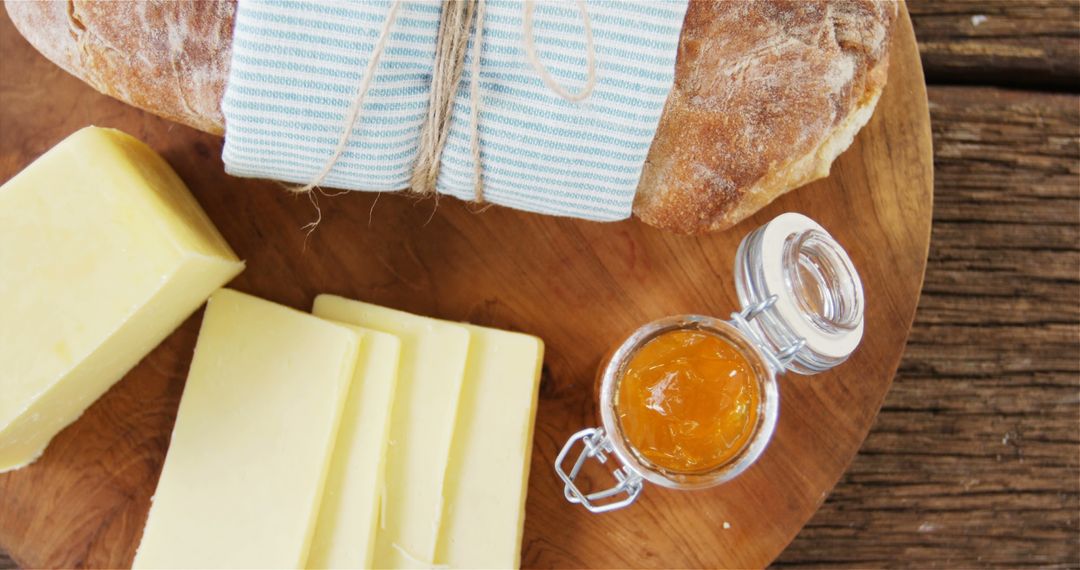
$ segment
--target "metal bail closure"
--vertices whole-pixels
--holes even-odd
[[[592,513],[602,513],[626,507],[636,500],[643,488],[642,476],[630,467],[624,464],[612,471],[617,484],[605,490],[586,494],[573,483],[587,459],[594,458],[601,463],[606,463],[608,454],[613,452],[613,446],[602,428],[590,428],[575,433],[566,443],[556,459],[555,470],[564,483],[564,495],[568,502],[581,504]],[[583,442],[583,448],[569,473],[564,471],[563,466],[565,459],[578,441]],[[627,495],[621,499],[601,503],[597,501],[623,494]]]
[[[740,312],[731,313],[731,323],[757,345],[761,353],[773,369],[778,371],[786,369],[789,364],[806,344],[806,339],[799,337],[793,337],[788,344],[779,350],[774,352],[750,324],[757,317],[773,307],[778,299],[777,295],[771,295],[765,299],[747,307]]]

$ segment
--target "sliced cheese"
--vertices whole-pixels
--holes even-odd
[[[276,304],[230,290],[220,290],[209,299],[163,470],[134,563],[135,568],[300,568],[306,562],[332,451],[358,356],[359,335],[352,330]]]
[[[384,484],[384,470],[391,411],[398,375],[400,340],[392,335],[358,327],[351,327],[363,336],[355,372],[335,445],[313,542],[306,567],[314,569],[331,568],[368,568],[372,566],[381,492]]]
[[[148,146],[119,131],[89,127],[72,134],[0,188],[0,471],[19,468],[41,455],[51,438],[80,414],[201,305],[208,296],[242,270],[243,266],[170,166]]]
[[[472,335],[445,488],[446,505],[435,562],[454,568],[515,568],[519,566],[533,432],[544,344],[536,337],[466,324]]]
[[[392,413],[385,477],[386,485],[379,530],[376,534],[374,568],[423,567],[433,565],[443,509],[443,488],[469,342],[469,332],[465,327],[330,295],[321,295],[316,298],[313,313],[318,316],[395,334],[402,340],[398,384]]]

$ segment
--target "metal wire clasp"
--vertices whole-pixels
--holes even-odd
[[[778,300],[778,296],[774,294],[759,302],[744,308],[741,312],[731,313],[731,320],[732,324],[751,339],[760,348],[763,354],[775,371],[783,371],[787,365],[806,344],[806,340],[802,338],[796,338],[789,344],[775,353],[770,347],[750,324],[751,321],[773,307]]]
[[[592,513],[606,512],[626,507],[636,500],[643,488],[642,476],[625,464],[612,471],[617,483],[611,488],[586,495],[573,483],[587,459],[595,457],[600,463],[607,463],[607,454],[613,452],[612,444],[604,432],[603,428],[590,428],[575,433],[566,443],[556,459],[555,470],[564,483],[564,495],[568,502],[581,504]],[[577,441],[583,441],[583,448],[569,473],[564,471],[563,463]],[[624,492],[627,496],[619,500],[603,503],[593,502],[618,495]]]

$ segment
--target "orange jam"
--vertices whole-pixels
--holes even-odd
[[[664,333],[646,343],[631,358],[618,388],[616,412],[624,436],[638,454],[656,466],[669,471],[687,473],[707,471],[721,466],[737,454],[749,440],[757,425],[760,391],[758,380],[750,363],[737,348],[719,336],[701,331],[679,330]]]

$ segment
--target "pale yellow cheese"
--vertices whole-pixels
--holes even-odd
[[[543,356],[543,342],[536,337],[466,324],[472,335],[445,488],[446,503],[435,563],[455,568],[510,568],[519,566],[533,430]]]
[[[321,295],[316,298],[313,313],[318,316],[396,334],[402,341],[398,383],[392,414],[385,477],[386,484],[375,548],[374,568],[423,567],[433,565],[443,509],[443,488],[469,342],[469,332],[462,326],[329,295]]]
[[[391,411],[398,375],[400,340],[392,335],[358,327],[351,327],[362,335],[357,364],[335,445],[315,533],[306,567],[315,569],[328,568],[367,568],[372,566],[381,490],[384,483],[385,452],[387,445]]]
[[[146,145],[119,131],[89,127],[72,134],[0,188],[0,471],[21,467],[41,455],[51,438],[72,421],[203,303],[207,296],[242,270],[243,266],[169,165]]]
[[[170,445],[133,567],[139,568],[301,568],[307,560],[333,447],[357,361],[360,337],[355,331],[267,301],[226,289],[217,292],[209,299],[178,413]]]

